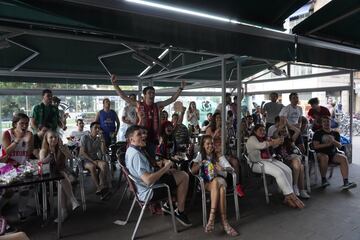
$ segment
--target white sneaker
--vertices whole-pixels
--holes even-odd
[[[311,198],[310,197],[310,196],[307,192],[306,190],[301,190],[300,193],[300,198],[307,199]]]
[[[68,212],[66,210],[62,210],[62,221],[60,222],[64,222],[67,218],[68,216]],[[57,223],[58,223],[59,219],[59,217],[55,219],[54,222]]]
[[[73,200],[72,203],[72,209],[73,211],[80,207],[80,205],[78,201],[77,200]]]
[[[293,185],[294,194],[297,196],[301,196],[300,195],[299,189],[297,185]]]

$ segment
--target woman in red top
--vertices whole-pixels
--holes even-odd
[[[28,160],[33,148],[33,137],[32,132],[28,131],[29,123],[29,119],[27,115],[23,113],[18,113],[14,115],[12,122],[12,128],[4,132],[2,139],[6,154],[6,158],[2,158],[2,161],[11,164],[16,167],[20,165],[24,165]],[[19,195],[18,214],[20,221],[26,220],[25,212],[27,203],[29,198],[29,187],[20,187],[19,190]]]
[[[13,164],[11,165],[17,166],[25,164],[27,160],[28,160],[33,148],[33,137],[32,132],[28,131],[29,123],[29,119],[27,115],[23,113],[18,113],[14,115],[12,123],[12,128],[4,132],[2,140],[8,157],[7,162]]]

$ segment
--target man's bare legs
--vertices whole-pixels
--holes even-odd
[[[188,174],[183,171],[173,171],[172,174],[175,179],[177,186],[177,206],[179,211],[182,212],[184,211],[185,207],[185,202],[188,190],[189,181],[189,177]]]

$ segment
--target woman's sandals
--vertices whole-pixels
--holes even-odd
[[[209,220],[205,228],[205,232],[208,233],[213,232],[215,228],[214,226],[215,222],[215,218],[216,210],[215,208],[211,208],[209,216]]]
[[[293,208],[297,208],[302,209],[306,206],[305,205],[297,196],[296,198],[296,195],[292,193],[293,194],[288,194],[290,195],[285,196],[284,203],[285,204]]]
[[[226,218],[226,214],[222,214],[221,216],[222,220],[222,223],[224,230],[225,231],[227,235],[234,237],[239,235],[239,234],[235,229],[231,227]]]

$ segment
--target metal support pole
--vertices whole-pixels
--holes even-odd
[[[58,193],[58,197],[57,201],[58,207],[58,215],[57,234],[57,239],[60,239],[61,237],[61,232],[63,217],[61,208],[62,204],[62,186],[61,180],[59,180],[57,181]]]
[[[141,99],[142,93],[142,80],[140,79],[138,79],[138,101],[142,100]]]
[[[354,76],[352,70],[350,73],[350,82],[349,99],[349,106],[350,124],[350,143],[352,147],[352,142],[353,124],[353,109],[354,91]]]
[[[287,63],[287,75],[289,79],[291,76],[291,63]]]
[[[221,76],[222,82],[221,80],[222,86],[222,102],[221,117],[222,121],[221,122],[221,139],[222,139],[221,143],[222,151],[222,155],[226,154],[225,153],[226,143],[226,101],[226,60],[227,59],[223,58],[221,60]]]
[[[44,182],[42,183],[41,184],[42,190],[42,194],[43,210],[43,221],[46,222],[47,220],[47,192],[46,183]]]
[[[242,117],[241,106],[241,99],[242,101],[241,91],[242,81],[241,83],[242,74],[241,63],[237,62],[237,103],[236,101],[237,107],[237,113],[236,117],[237,121],[236,130],[237,148],[237,157],[240,161],[241,159],[241,153],[242,151],[240,130]]]

